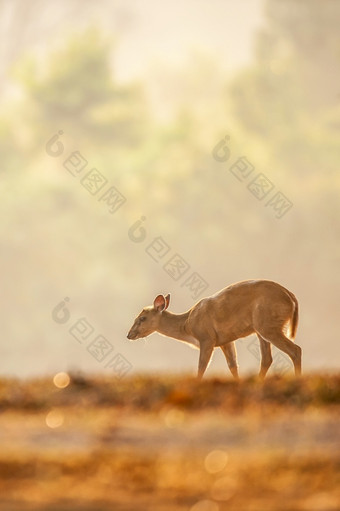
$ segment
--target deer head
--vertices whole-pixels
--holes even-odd
[[[170,301],[170,293],[164,297],[163,295],[158,295],[155,299],[152,306],[145,307],[141,312],[136,318],[127,336],[127,338],[131,340],[135,340],[146,337],[156,331],[157,331],[161,318],[163,312],[168,308]]]

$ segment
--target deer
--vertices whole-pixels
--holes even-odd
[[[189,344],[199,349],[198,380],[202,379],[212,357],[214,348],[221,348],[226,359],[230,372],[235,379],[239,378],[235,341],[253,334],[257,335],[260,344],[261,362],[259,375],[260,379],[264,379],[272,363],[271,344],[288,355],[293,363],[296,377],[301,374],[301,347],[294,343],[298,323],[299,309],[298,302],[294,294],[276,282],[268,280],[246,280],[231,285],[211,296],[202,299],[186,312],[179,314],[173,313],[167,310],[170,302],[170,294],[156,296],[152,305],[143,308],[135,320],[126,337],[131,341],[146,337],[155,332]]]

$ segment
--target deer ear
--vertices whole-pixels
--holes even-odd
[[[165,311],[168,307],[170,302],[170,294],[167,294],[165,297]]]
[[[155,310],[159,312],[163,311],[166,307],[166,303],[165,299],[163,295],[158,295],[155,299],[153,305]]]

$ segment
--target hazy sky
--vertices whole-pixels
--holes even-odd
[[[202,0],[187,0],[183,2],[176,2],[151,0],[134,2],[134,1],[123,2],[132,15],[130,19],[126,18],[126,25],[121,34],[116,62],[118,75],[124,78],[143,75],[148,69],[149,65],[157,62],[175,64],[183,63],[192,49],[197,49],[215,56],[220,63],[222,68],[232,71],[245,65],[250,61],[253,49],[253,39],[255,31],[260,27],[263,21],[263,0],[242,0],[238,3],[231,0],[217,0],[209,2]]]

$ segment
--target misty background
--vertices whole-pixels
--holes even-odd
[[[1,374],[24,377],[69,370],[109,374],[112,368],[106,366],[112,355],[123,355],[130,374],[149,371],[196,373],[198,353],[185,344],[154,334],[145,341],[129,342],[125,337],[136,315],[159,294],[171,293],[170,311],[183,313],[201,298],[237,281],[258,278],[276,280],[296,294],[300,304],[300,321],[296,341],[303,348],[303,369],[325,371],[338,369],[338,334],[340,235],[340,144],[340,4],[335,0],[243,0],[237,3],[227,0],[172,2],[166,1],[4,0],[0,2],[1,47],[0,51],[1,251]],[[241,374],[259,371],[254,338],[237,341]],[[217,349],[207,373],[230,375],[223,354]],[[284,363],[282,358],[270,371],[277,372]],[[107,352],[92,344],[100,339]]]

